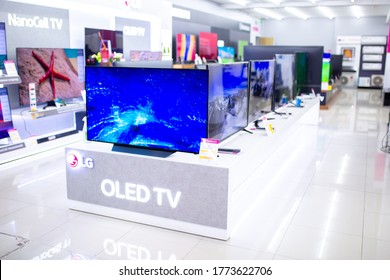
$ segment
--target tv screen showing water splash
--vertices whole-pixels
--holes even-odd
[[[111,143],[120,145],[160,150],[189,152],[198,153],[201,138],[207,138],[208,116],[208,71],[193,69],[175,69],[96,67],[86,67],[87,127],[87,140]]]
[[[273,89],[274,83],[275,60],[256,60],[250,62],[250,79],[249,100],[249,104],[248,121],[251,122],[259,119],[262,115],[271,110]]]
[[[212,64],[208,65],[210,80],[209,115],[209,137],[221,140],[225,139],[246,127],[248,123],[248,63],[219,64]]]

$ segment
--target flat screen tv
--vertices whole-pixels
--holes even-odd
[[[295,73],[296,81],[295,88],[293,91],[293,99],[294,99],[303,92],[305,92],[307,83],[308,63],[308,56],[306,52],[296,52],[295,55]]]
[[[167,151],[177,151],[198,153],[201,138],[207,138],[208,116],[207,112],[209,79],[207,70],[187,69],[140,68],[108,67],[86,67],[87,127],[87,140],[94,141],[112,143],[116,145]]]
[[[218,56],[218,49],[217,44],[218,38],[218,34],[214,33],[204,32],[200,32],[199,35],[199,57],[204,58],[209,61],[213,61],[217,60]]]
[[[196,36],[192,34],[185,34],[181,33],[176,35],[176,61],[181,62],[185,62],[194,61],[195,59],[195,54],[197,53],[196,46]]]
[[[11,112],[9,99],[7,91],[7,88],[0,88],[0,139],[7,138],[8,138],[8,130],[13,128],[12,116]]]
[[[272,101],[272,97],[274,85],[275,60],[257,60],[253,61],[250,61],[250,73],[249,96],[249,103],[248,122],[254,121],[258,119],[267,111],[271,110]]]
[[[209,64],[208,67],[210,78],[209,103],[209,137],[221,140],[223,140],[245,128],[248,124],[248,79],[249,65],[245,61],[244,63],[218,64]]]
[[[123,54],[123,31],[118,31],[99,29],[85,28],[85,51],[86,65],[97,65],[100,63],[96,60],[90,57],[95,54],[95,55],[99,53],[103,47],[106,47],[109,53],[114,53],[114,52]]]
[[[341,55],[331,54],[331,62],[330,60],[331,66],[330,64],[331,79],[335,79],[333,80],[339,79],[341,78],[343,66],[342,68],[343,58],[343,56]]]
[[[20,105],[30,105],[29,90],[29,83],[35,83],[36,91],[37,104],[41,104],[47,102],[51,102],[59,98],[63,100],[67,100],[81,97],[81,91],[84,90],[84,57],[82,49],[45,48],[16,48],[18,72],[21,79],[21,84],[19,84],[19,95]]]
[[[4,22],[0,22],[0,69],[4,69],[4,61],[7,60],[7,52],[6,35],[5,24]]]
[[[301,93],[309,93],[313,90],[318,93],[321,91],[322,63],[322,59],[324,50],[324,46],[280,46],[275,45],[271,46],[244,46],[244,61],[256,60],[273,59],[276,54],[294,54],[298,52],[303,52],[307,54],[307,83],[305,87],[302,87]]]
[[[293,92],[295,84],[295,76],[294,72],[295,68],[295,54],[276,54],[275,57],[276,67],[275,65],[274,95],[273,99],[274,103],[274,109],[278,106],[282,105],[284,99],[287,103],[288,102],[293,99]]]

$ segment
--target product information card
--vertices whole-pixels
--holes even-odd
[[[210,160],[214,160],[217,158],[218,154],[218,148],[219,140],[215,139],[212,139],[202,138],[199,152],[199,158],[204,159]]]

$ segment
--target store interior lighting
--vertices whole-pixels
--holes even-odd
[[[282,20],[283,18],[284,17],[276,13],[269,9],[259,8],[254,8],[254,11],[267,17],[279,20]]]
[[[328,17],[330,19],[334,19],[335,17],[335,16],[330,8],[323,6],[318,6],[318,8],[324,16]]]
[[[308,15],[304,13],[300,10],[296,8],[292,7],[285,7],[285,10],[292,14],[293,15],[294,15],[304,20],[306,20],[310,17]]]

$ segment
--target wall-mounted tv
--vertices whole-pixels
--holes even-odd
[[[106,48],[110,54],[115,52],[119,53],[123,53],[123,31],[118,31],[99,29],[85,28],[85,51],[86,65],[95,65],[99,64],[97,60],[92,59],[91,56],[100,52],[103,47],[107,47]]]
[[[4,22],[0,22],[0,69],[4,69],[4,61],[7,60],[7,52],[6,35],[5,24]]]
[[[295,72],[294,74],[295,66],[295,54],[276,54],[275,57],[276,67],[275,65],[274,96],[273,100],[274,102],[274,107],[281,105],[283,100],[287,102],[293,99],[293,92],[295,84]]]
[[[196,36],[192,34],[185,34],[181,33],[176,35],[176,61],[181,62],[195,61],[195,55],[197,51],[196,48]]]
[[[208,116],[208,96],[209,82],[208,71],[204,70],[190,69],[134,68],[114,67],[86,67],[86,75],[87,117],[88,121],[87,136],[88,140],[111,143],[118,145],[169,151],[178,151],[198,153],[201,138],[207,138]]]
[[[59,98],[64,100],[81,97],[81,91],[84,90],[84,58],[82,49],[43,48],[17,48],[16,51],[17,58],[18,72],[21,78],[21,84],[19,84],[19,99],[21,105],[30,105],[29,90],[29,83],[35,83],[36,87],[36,96],[38,104],[52,101]]]
[[[252,60],[256,60],[273,59],[276,54],[294,54],[298,52],[303,52],[307,54],[307,82],[306,86],[302,89],[301,93],[309,93],[313,90],[318,93],[321,91],[322,64],[323,50],[323,46],[282,46],[275,45],[271,46],[244,46],[244,60],[247,61]]]
[[[245,128],[248,124],[248,74],[249,70],[248,63],[217,64],[209,64],[208,66],[210,78],[209,103],[209,137],[222,140]]]
[[[275,60],[256,60],[250,62],[250,73],[249,96],[249,104],[248,121],[250,122],[254,121],[258,119],[267,111],[271,110],[272,101],[272,97],[274,84]]]
[[[9,99],[7,91],[7,88],[0,88],[0,139],[7,138],[8,138],[8,130],[13,128],[12,116],[10,106]]]

